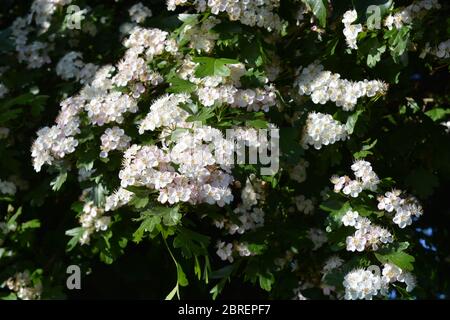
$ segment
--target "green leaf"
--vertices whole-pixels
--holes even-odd
[[[413,264],[412,264],[415,260],[416,259],[412,256],[402,251],[396,251],[396,252],[389,254],[384,255],[377,253],[375,253],[376,258],[382,263],[385,263],[390,262],[394,264],[403,270],[408,271],[412,271],[413,269]]]
[[[149,201],[149,200],[148,196],[143,196],[143,197],[136,194],[135,194],[129,203],[129,205],[133,206],[137,209],[141,209],[146,207]]]
[[[323,0],[302,0],[302,1],[318,20],[321,27],[325,27],[326,25],[327,11],[326,6]]]
[[[267,249],[267,245],[266,244],[262,244],[250,243],[252,244],[248,244],[248,246],[247,246],[250,252],[254,255],[258,255],[263,254],[266,249]]]
[[[214,117],[215,113],[214,114],[214,109],[210,107],[203,107],[197,114],[189,116],[186,120],[186,121],[190,122],[194,122],[198,121],[204,123],[205,123],[205,121],[213,117]]]
[[[398,63],[400,58],[406,50],[409,42],[410,32],[410,27],[404,26],[400,29],[393,28],[395,29],[386,32],[384,36],[385,39],[388,39],[389,47],[392,56],[395,62]]]
[[[65,234],[65,235],[73,237],[69,240],[69,241],[67,245],[67,251],[69,251],[73,250],[78,243],[80,239],[84,232],[84,228],[80,227],[78,227],[66,231]]]
[[[268,127],[268,123],[266,120],[260,119],[256,119],[254,120],[250,120],[246,121],[246,126],[252,127],[258,129],[267,129]]]
[[[347,118],[347,121],[345,125],[347,131],[350,135],[353,133],[354,129],[359,117],[363,112],[363,110],[358,110]]]
[[[10,218],[8,219],[7,224],[8,228],[12,228],[16,225],[16,221],[18,217],[22,214],[22,207],[19,207],[15,214]]]
[[[17,297],[15,293],[12,292],[8,294],[3,296],[0,296],[0,300],[17,300]]]
[[[232,273],[235,268],[235,265],[231,264],[232,265],[228,265],[218,270],[213,271],[210,275],[210,278],[213,279],[220,279],[229,277]]]
[[[92,194],[94,200],[94,204],[99,207],[102,207],[104,203],[105,199],[106,189],[100,182],[93,187]]]
[[[176,293],[177,294],[178,292],[178,283],[166,297],[165,300],[172,300]]]
[[[260,286],[263,290],[270,291],[271,291],[273,283],[275,282],[275,279],[272,273],[270,272],[263,273],[265,274],[258,273],[259,282]]]
[[[200,65],[196,67],[195,75],[200,78],[208,76],[220,76],[225,77],[230,75],[230,69],[225,64],[236,64],[240,61],[233,59],[221,58],[217,59],[209,57],[194,57],[192,60]]]
[[[167,226],[172,226],[177,225],[180,221],[182,216],[179,212],[179,206],[174,206],[176,207],[168,207],[170,208],[164,207],[160,207],[159,210],[163,217],[163,223]]]
[[[170,93],[182,93],[182,92],[186,93],[190,93],[195,91],[197,87],[196,85],[187,80],[182,79],[178,77],[173,77],[168,80],[171,85],[166,91]]]
[[[210,242],[210,238],[201,234],[185,228],[180,227],[176,236],[174,239],[173,244],[174,248],[178,248],[182,250],[182,255],[186,258],[190,258],[193,256],[204,255],[208,255],[207,248]]]
[[[450,114],[450,109],[436,108],[433,109],[426,112],[424,113],[434,121],[438,121],[442,119],[447,115]]]
[[[22,230],[31,229],[39,228],[40,226],[41,225],[39,220],[38,219],[34,219],[29,221],[22,223],[22,225],[21,226]]]
[[[60,189],[66,180],[67,178],[67,171],[64,171],[60,173],[50,184],[52,186],[52,190],[55,191],[61,190]]]
[[[177,280],[179,285],[182,286],[187,286],[189,283],[187,278],[180,264],[178,262],[177,265]]]
[[[376,37],[374,37],[367,40],[360,46],[360,50],[367,52],[367,58],[366,62],[368,67],[373,68],[377,63],[381,61],[381,57],[382,55],[386,50],[386,45],[380,43]]]
[[[154,231],[152,230],[155,230],[156,226],[160,224],[161,222],[161,217],[157,215],[150,215],[145,218],[139,227],[133,234],[133,240],[135,243],[139,243],[142,239],[145,231],[150,233]]]

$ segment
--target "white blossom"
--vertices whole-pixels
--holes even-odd
[[[321,149],[323,145],[333,144],[338,141],[342,140],[343,141],[347,139],[348,134],[346,130],[344,125],[337,121],[333,119],[331,115],[315,112],[310,112],[308,116],[307,122],[305,127],[302,139],[302,143],[303,147],[307,149],[309,145],[314,146],[314,148],[318,150]]]
[[[324,104],[330,101],[334,103],[339,107],[342,107],[344,111],[352,111],[361,97],[372,97],[378,94],[384,94],[387,89],[387,84],[379,80],[374,80],[352,81],[345,79],[341,79],[339,74],[334,74],[329,71],[324,71],[324,67],[316,61],[304,68],[300,68],[298,71],[299,74],[293,86],[298,87],[300,95],[310,95],[314,104]]]
[[[128,11],[132,21],[137,23],[141,23],[145,21],[148,18],[152,16],[152,12],[149,8],[145,6],[140,2],[131,7]]]

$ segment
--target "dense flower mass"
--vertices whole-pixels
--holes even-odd
[[[140,270],[158,275],[162,288],[173,287],[167,298],[183,298],[198,288],[217,299],[229,282],[248,282],[271,299],[338,299],[435,298],[448,293],[445,277],[447,248],[442,245],[448,206],[442,197],[449,183],[450,161],[450,111],[448,107],[450,43],[444,24],[450,5],[436,0],[422,0],[369,4],[361,1],[221,0],[114,1],[107,5],[99,0],[5,1],[8,14],[0,16],[0,59],[6,66],[0,68],[0,272],[0,299],[50,299],[74,294],[60,284],[67,280],[66,261],[81,266],[97,280],[97,259],[113,267],[120,257],[124,284],[140,280],[144,291],[133,285],[140,296],[166,296],[167,292],[148,292],[147,278]],[[134,268],[136,262],[126,256],[130,249],[145,268]],[[176,276],[161,276],[161,267],[174,272]],[[417,228],[406,228],[427,212]],[[186,290],[195,274],[197,284]]]
[[[269,30],[280,30],[282,26],[281,20],[274,10],[280,6],[280,0],[268,0],[246,1],[222,0],[195,0],[194,4],[199,12],[203,12],[207,9],[210,9],[212,13],[217,15],[222,12],[226,13],[231,21],[239,20],[244,25],[263,27]],[[169,10],[175,10],[176,6],[187,4],[187,0],[167,0],[167,6]]]
[[[395,14],[389,14],[384,21],[384,25],[390,30],[394,28],[400,29],[403,25],[408,24],[412,24],[414,19],[423,16],[428,10],[437,9],[441,8],[441,6],[437,0],[422,0],[420,1],[416,1]]]
[[[411,196],[406,197],[402,197],[402,191],[398,190],[393,190],[385,193],[385,196],[378,196],[378,209],[386,211],[390,213],[395,211],[395,214],[393,218],[393,222],[401,228],[405,228],[407,226],[412,224],[412,217],[419,217],[423,214],[423,210],[417,199]]]
[[[342,191],[346,195],[356,198],[363,190],[367,190],[376,191],[379,183],[379,178],[373,170],[371,164],[367,161],[363,160],[359,160],[352,164],[351,168],[354,173],[356,180],[352,180],[347,176],[340,176],[342,177],[334,176],[331,179],[331,181],[334,185],[334,191],[338,192]]]
[[[334,74],[329,71],[324,71],[324,66],[316,62],[298,70],[299,75],[294,85],[298,87],[300,95],[310,95],[312,100],[316,104],[324,104],[330,101],[336,104],[336,106],[341,107],[346,111],[350,111],[354,109],[358,101],[362,97],[372,97],[378,94],[383,94],[387,90],[387,86],[384,82],[377,80],[367,80],[355,82],[345,79],[341,79],[339,74]]]
[[[302,146],[306,149],[310,146],[314,146],[314,148],[318,150],[322,148],[323,145],[333,144],[338,141],[342,141],[347,140],[348,134],[344,125],[333,119],[331,115],[315,112],[309,114],[302,138]]]
[[[345,276],[343,284],[345,288],[345,298],[350,300],[363,299],[370,300],[378,295],[382,295],[386,296],[388,293],[388,287],[391,282],[404,282],[407,286],[407,291],[411,291],[415,286],[415,281],[413,276],[409,273],[390,263],[383,265],[382,273],[377,265],[376,267],[371,269],[359,269],[352,271]]]
[[[362,25],[360,24],[353,24],[353,22],[355,22],[357,18],[357,14],[356,10],[350,10],[346,12],[345,12],[343,16],[342,22],[344,25],[344,29],[343,31],[348,47],[352,49],[357,49],[357,38],[359,33],[362,32]]]

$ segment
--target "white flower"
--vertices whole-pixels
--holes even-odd
[[[334,74],[329,71],[323,71],[324,67],[316,61],[304,68],[300,68],[298,71],[299,74],[294,83],[294,87],[298,87],[300,95],[310,95],[314,104],[324,104],[330,101],[335,103],[337,107],[342,107],[344,111],[350,111],[354,109],[359,99],[366,96],[371,97],[377,94],[384,94],[387,89],[387,84],[378,80],[366,80],[355,82],[340,78],[340,74]],[[349,30],[353,33],[349,34],[354,36],[359,29],[355,27]],[[351,38],[356,42],[356,39]]]
[[[152,16],[152,12],[149,8],[145,6],[140,2],[131,7],[129,10],[129,14],[131,18],[132,21],[137,23],[141,23],[145,21],[145,19]]]
[[[379,294],[379,292],[382,288],[381,277],[375,274],[368,270],[361,269],[357,269],[348,273],[344,278],[343,285],[345,289],[345,299],[349,300],[353,300],[362,299],[371,300],[375,296]]]
[[[7,87],[2,83],[0,83],[0,99],[2,99],[9,91]]]
[[[316,112],[308,113],[308,118],[304,131],[302,139],[302,143],[303,147],[307,149],[310,144],[317,150],[321,149],[323,145],[329,145],[341,140],[345,141],[348,135],[344,125],[333,119],[331,115]]]
[[[344,194],[349,195],[355,198],[358,197],[359,193],[361,193],[363,189],[361,184],[360,182],[356,180],[351,180],[353,181],[349,181],[345,186],[342,191]]]
[[[293,168],[289,171],[290,178],[300,183],[304,182],[305,181],[307,176],[306,172],[306,168],[309,166],[309,162],[303,159],[300,159],[299,163]]]
[[[6,181],[2,181],[0,178],[0,194],[13,195],[16,193],[17,189],[16,185],[12,182]]]
[[[104,215],[104,210],[94,205],[92,201],[85,203],[83,207],[83,212],[79,218],[80,223],[84,230],[82,235],[79,240],[80,244],[89,244],[91,235],[95,232],[106,231],[111,223],[111,217]]]
[[[401,228],[405,228],[407,226],[412,224],[412,216],[420,217],[423,213],[423,210],[416,198],[412,197],[403,198],[401,197],[402,193],[400,190],[394,190],[390,192],[386,192],[384,196],[378,196],[378,209],[387,211],[388,212],[396,212],[393,218],[393,222]]]
[[[280,1],[278,0],[264,0],[250,1],[246,0],[242,1],[230,0],[201,0],[193,2],[195,3],[197,12],[204,12],[208,7],[213,15],[217,15],[221,13],[226,13],[231,21],[235,21],[239,20],[244,25],[263,27],[270,31],[275,30],[279,31],[281,29],[282,25],[280,17],[273,11],[279,7]],[[167,0],[167,6],[168,10],[175,10],[177,6],[181,6],[186,4],[188,0]]]
[[[351,252],[357,251],[361,252],[364,251],[366,243],[367,240],[363,237],[359,237],[355,235],[356,236],[348,236],[346,239],[346,247],[347,251],[353,251]]]
[[[124,130],[116,126],[106,129],[104,134],[101,137],[101,143],[102,141],[101,148],[100,157],[104,158],[108,157],[109,151],[114,150],[118,150],[122,151],[126,150],[129,146],[131,141],[130,137],[126,135]]]
[[[422,0],[420,1],[415,1],[410,5],[406,7],[402,10],[398,12],[393,15],[388,15],[384,21],[384,25],[390,30],[394,28],[399,29],[405,24],[411,24],[415,18],[421,17],[425,15],[426,11],[433,9],[439,9],[441,6],[437,0]]]
[[[344,28],[343,32],[346,39],[347,44],[349,48],[353,49],[357,49],[357,37],[360,32],[362,32],[362,25],[360,24],[352,24],[357,18],[357,14],[356,10],[350,10],[345,12],[343,16],[342,23],[344,24]]]
[[[234,259],[232,255],[233,252],[232,251],[233,245],[230,243],[226,244],[225,242],[219,241],[218,241],[216,246],[217,248],[216,254],[224,261],[227,260],[231,263],[235,260]]]
[[[407,285],[406,290],[407,292],[411,292],[416,286],[416,280],[414,276],[414,275],[409,272],[402,272],[402,273],[399,277],[398,275],[398,280],[399,282],[403,282]]]
[[[1,139],[5,139],[9,136],[10,130],[11,129],[4,127],[0,127],[0,141]]]
[[[402,275],[402,269],[391,263],[386,263],[383,268],[382,273],[383,279],[386,283],[390,283],[395,282],[399,280],[401,275]]]
[[[348,210],[341,220],[344,226],[355,226],[357,219],[359,216],[358,212],[356,211]]]
[[[322,273],[326,274],[335,269],[340,267],[343,263],[345,261],[337,256],[332,256],[326,261],[324,266],[322,270]]]
[[[297,209],[297,210],[306,214],[310,214],[314,211],[314,207],[312,199],[306,199],[304,195],[300,195],[300,196],[295,197],[295,201]]]
[[[348,25],[353,23],[357,18],[357,14],[356,10],[349,10],[345,12],[343,16],[342,22],[344,25]]]
[[[316,250],[325,244],[328,240],[325,232],[319,229],[315,228],[311,228],[307,233],[308,237],[313,243],[314,245],[313,250]]]

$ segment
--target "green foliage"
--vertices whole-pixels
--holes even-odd
[[[449,93],[449,57],[436,55],[440,44],[450,36],[449,4],[442,2],[441,10],[425,10],[398,28],[383,25],[387,16],[396,14],[413,1],[361,0],[356,1],[284,0],[272,12],[280,18],[279,28],[267,28],[230,18],[227,11],[214,14],[210,7],[198,13],[191,0],[169,12],[164,1],[144,1],[154,15],[134,24],[144,28],[158,28],[168,33],[162,54],[150,54],[156,45],[137,53],[145,63],[131,67],[124,55],[132,4],[122,0],[106,5],[103,1],[93,0],[80,30],[69,29],[65,7],[59,5],[49,17],[50,28],[42,33],[35,22],[27,25],[26,46],[39,41],[50,49],[19,57],[12,22],[30,11],[31,2],[7,1],[0,11],[0,174],[0,285],[0,300],[24,299],[18,291],[12,290],[5,284],[20,275],[27,275],[27,287],[40,292],[34,298],[53,299],[79,296],[65,287],[67,265],[78,264],[100,291],[83,290],[83,294],[161,298],[249,298],[291,299],[295,292],[314,299],[341,298],[345,290],[343,279],[352,270],[391,263],[417,276],[417,288],[408,293],[400,282],[390,284],[401,299],[434,298],[449,294],[447,228],[449,213],[447,195],[450,184]],[[261,164],[238,164],[226,169],[216,162],[203,167],[204,178],[178,164],[152,163],[154,171],[176,173],[175,183],[159,188],[151,182],[136,184],[129,180],[123,195],[124,154],[130,145],[153,146],[168,153],[179,138],[201,124],[224,132],[231,128],[260,129],[279,128],[280,170],[272,176],[261,175]],[[119,120],[94,125],[90,113],[106,111],[115,102],[76,101],[81,89],[88,95],[103,97],[103,93],[77,78],[64,79],[57,70],[70,69],[69,63],[57,64],[70,51],[81,53],[83,63],[117,66],[108,79],[112,79],[122,67],[128,84],[112,87],[138,104],[135,112],[125,112]],[[315,104],[310,94],[300,95],[297,82],[298,72],[316,60],[328,71],[352,82],[377,79],[387,83],[388,91],[368,96],[356,84],[346,95],[358,98],[354,108],[337,106],[334,97],[323,104]],[[138,128],[155,100],[165,94],[184,94],[190,99],[176,107],[189,113],[182,127],[177,123],[140,133]],[[350,209],[391,233],[393,242],[355,252],[347,250],[347,238],[355,235],[356,227],[343,225],[342,218]],[[345,141],[329,141],[318,149],[304,147],[302,141],[309,112],[327,113],[344,126],[348,136]],[[53,132],[52,139],[64,146],[65,125],[76,123],[74,152],[53,151],[39,173],[33,170],[30,149],[40,129],[57,125],[63,132]],[[424,208],[422,217],[412,217],[412,225],[401,228],[393,221],[397,210],[379,210],[379,197],[394,189],[402,189],[402,198],[413,194]],[[330,179],[334,175],[360,181],[349,167],[357,160],[369,161],[380,180],[376,189],[364,189],[356,197],[334,189]],[[180,184],[194,194],[215,195],[216,182],[228,179],[233,201],[214,205],[215,198],[160,203],[157,190]],[[100,157],[105,130],[119,126],[130,139],[128,146],[110,152],[107,158]],[[363,30],[357,36],[357,49],[351,50],[344,39],[342,17],[346,11],[355,9]],[[239,90],[233,101],[219,101],[213,92],[208,92],[215,102],[205,107],[198,89],[205,88],[206,77],[214,83],[210,91],[224,87]],[[35,68],[26,67],[28,58],[38,59],[47,52],[50,62]],[[116,277],[119,269],[124,288],[133,288],[133,293],[123,292],[109,278]],[[327,272],[324,267],[331,256],[343,261]],[[327,81],[328,73],[323,71],[320,79],[311,79],[316,87]],[[268,92],[276,98],[275,105],[265,106]],[[318,94],[335,95],[332,85]],[[176,118],[176,112],[167,112],[156,117]],[[379,8],[380,27],[371,20]],[[75,0],[71,3],[86,8],[87,1]],[[186,181],[202,178],[198,186]],[[149,82],[153,74],[162,81]],[[169,52],[175,42],[178,52]],[[112,200],[112,194],[124,196]],[[187,178],[178,173],[185,169]]]

